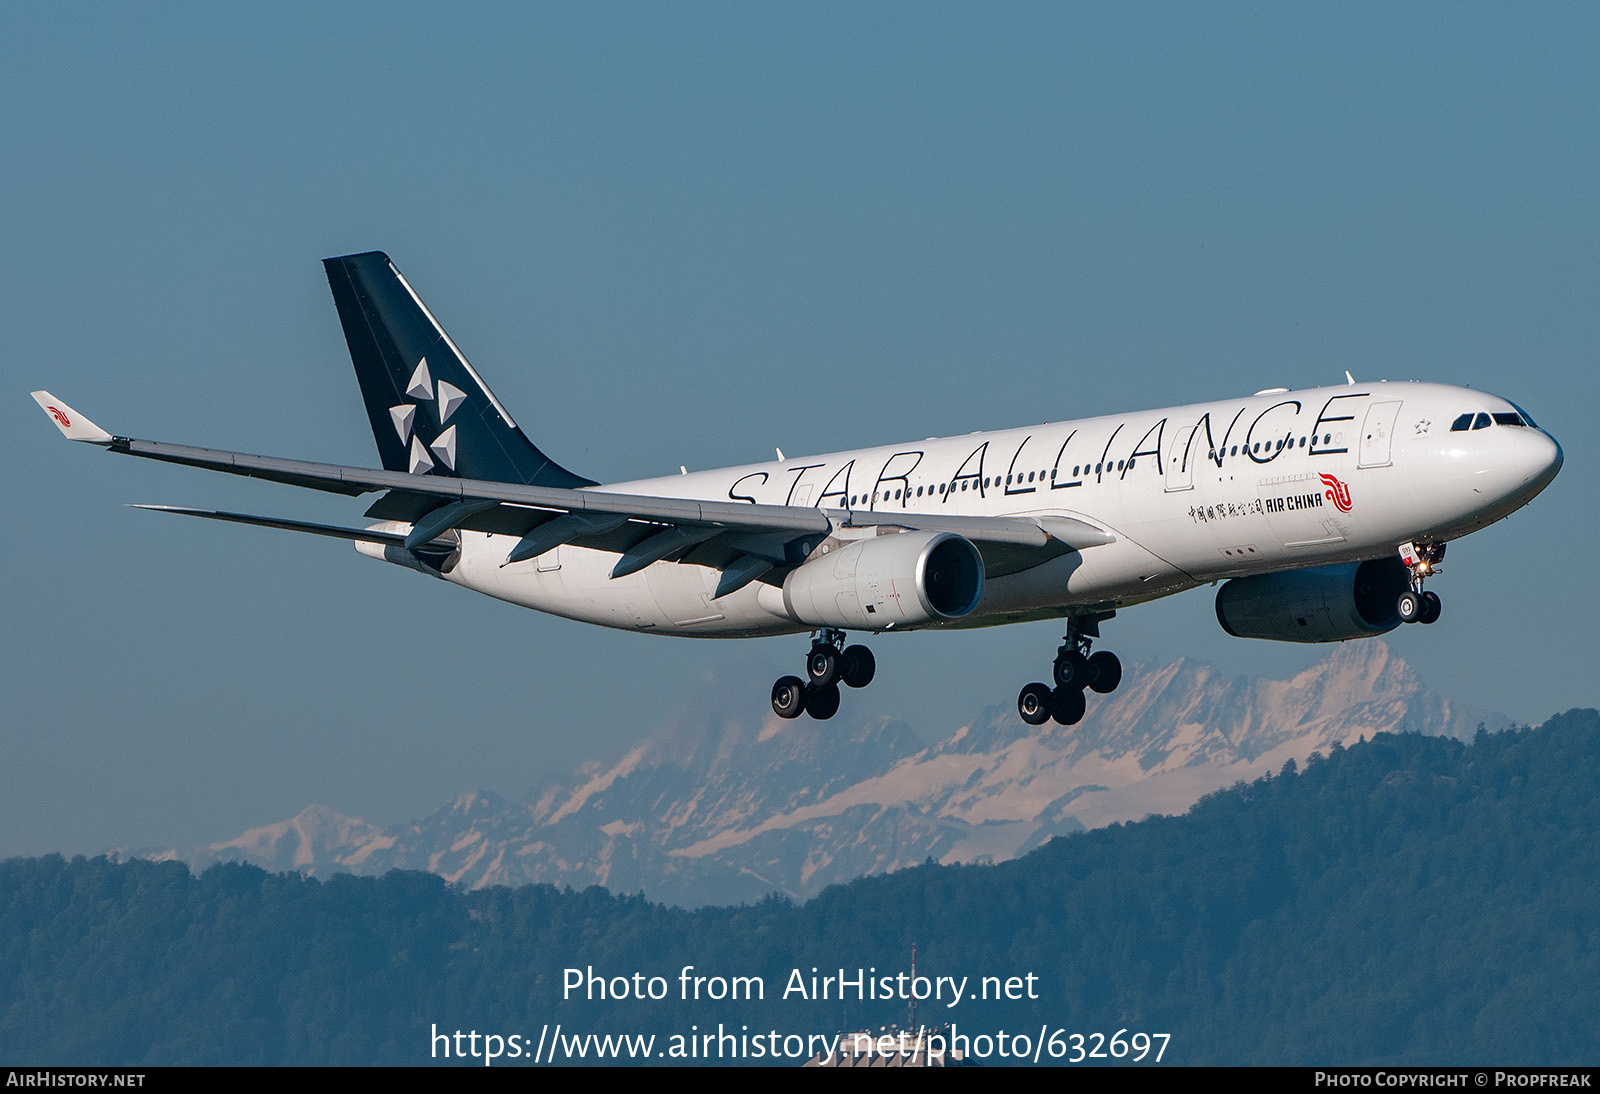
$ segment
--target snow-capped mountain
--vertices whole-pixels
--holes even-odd
[[[577,887],[595,884],[689,906],[755,899],[775,891],[803,898],[832,883],[934,859],[945,862],[1007,859],[1058,835],[1156,813],[1181,812],[1204,794],[1379,731],[1404,731],[1461,736],[1510,724],[1502,716],[1461,708],[1425,689],[1410,668],[1378,640],[1336,646],[1322,662],[1286,681],[1232,677],[1193,661],[1134,666],[1113,698],[1093,696],[1081,725],[1027,727],[1009,706],[991,708],[944,740],[928,746],[904,723],[758,719],[719,710],[715,694],[611,765],[591,764],[515,803],[482,791],[468,793],[418,822],[383,829],[314,805],[296,817],[196,851],[166,853],[199,867],[239,858],[273,869],[378,873],[394,868],[425,869],[468,887],[546,882]]]

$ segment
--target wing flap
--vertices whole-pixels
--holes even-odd
[[[1025,547],[1043,548],[1052,546],[1052,540],[1068,548],[1078,550],[1115,542],[1115,535],[1078,518],[1047,514],[995,517],[913,513],[853,513],[851,524],[902,527],[910,530],[949,531],[975,541]]]

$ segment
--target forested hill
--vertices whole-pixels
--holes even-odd
[[[967,976],[1036,974],[1038,999],[921,1006],[920,1022],[954,1020],[966,1030],[1152,1031],[1173,1035],[1164,1062],[1579,1063],[1600,1055],[1600,717],[1590,709],[1561,715],[1536,730],[1480,735],[1469,744],[1433,737],[1386,735],[1200,802],[1191,812],[1058,839],[1026,857],[996,866],[925,866],[831,888],[801,906],[783,901],[691,912],[606,893],[537,887],[457,892],[427,873],[308,880],[230,864],[193,876],[182,864],[53,857],[0,862],[0,1059],[24,1063],[427,1063],[432,1027],[533,1036],[557,1021],[569,1031],[687,1033],[691,1024],[816,1032],[905,1021],[904,1003],[782,1000],[792,969],[903,971],[914,941],[921,976]],[[662,1003],[561,1001],[563,968],[662,976],[673,990]],[[677,997],[683,965],[708,975],[763,977],[765,1001],[686,1003]]]

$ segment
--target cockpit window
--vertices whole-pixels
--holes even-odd
[[[1521,416],[1524,423],[1528,426],[1534,428],[1538,428],[1536,423],[1528,413],[1522,408],[1513,403],[1512,405],[1518,412]]]
[[[1531,418],[1518,408],[1514,412],[1476,413],[1470,412],[1462,414],[1455,418],[1449,428],[1453,432],[1484,429],[1494,425],[1537,428]]]

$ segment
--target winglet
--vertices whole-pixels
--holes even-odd
[[[59,429],[68,439],[102,445],[109,445],[114,440],[111,435],[46,391],[41,390],[30,393],[38,404],[49,414]]]

